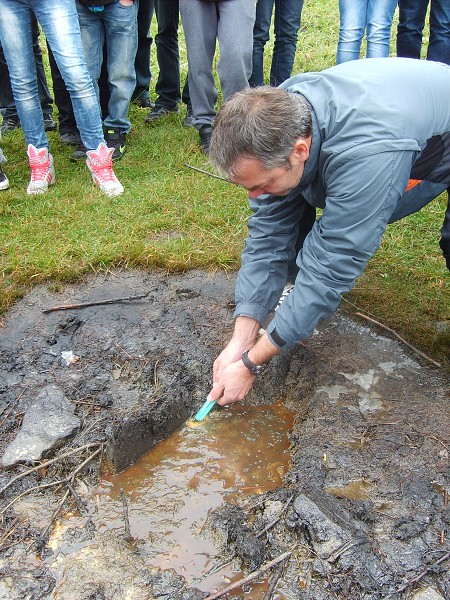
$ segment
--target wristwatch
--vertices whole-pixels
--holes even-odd
[[[260,374],[266,369],[267,365],[268,364],[265,364],[257,365],[252,362],[248,356],[248,350],[247,350],[242,353],[242,361],[243,363],[252,374],[256,375]]]

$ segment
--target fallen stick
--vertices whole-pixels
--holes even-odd
[[[402,586],[395,591],[395,594],[398,594],[406,590],[409,586],[413,585],[418,582],[437,566],[450,558],[450,552],[448,552],[417,576],[409,580]]]
[[[284,563],[280,563],[277,568],[274,572],[270,580],[270,582],[265,594],[263,600],[271,600],[281,577],[282,576],[285,565]]]
[[[356,315],[376,325],[392,334],[396,338],[408,347],[413,351],[437,367],[442,367],[441,363],[434,360],[409,343],[394,330],[387,326],[364,314],[357,311]]]
[[[11,479],[0,491],[0,495],[9,487],[16,481],[37,470],[44,468],[57,461],[72,455],[82,450],[88,449],[94,447],[102,446],[102,443],[91,443],[73,449],[65,453],[47,461],[29,469],[26,471],[19,474]]]
[[[198,168],[184,162],[184,166],[193,170],[209,176],[226,182],[231,184],[236,185],[228,179],[205,170]]]
[[[115,298],[97,301],[93,301],[81,303],[54,306],[50,308],[41,311],[45,314],[56,311],[61,311],[74,309],[78,309],[87,307],[104,305],[124,302],[129,301],[136,300],[144,298],[148,296],[149,292],[145,294],[120,298]]]
[[[205,600],[215,600],[229,593],[237,588],[250,582],[257,578],[262,574],[273,567],[277,565],[291,556],[292,552],[291,551],[287,551],[250,574],[224,589],[214,594],[208,596]]]
[[[67,477],[57,481],[44,484],[30,488],[26,490],[19,495],[14,498],[9,504],[0,511],[0,516],[4,514],[15,502],[24,496],[33,491],[40,490],[59,485],[70,483],[70,480],[91,460],[99,453],[101,452],[102,448],[99,448],[94,452],[73,471]]]
[[[124,491],[121,487],[120,494],[122,503],[125,534],[124,539],[128,542],[133,540],[131,533],[129,519],[128,510],[128,506]]]

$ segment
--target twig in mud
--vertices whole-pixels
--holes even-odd
[[[9,504],[0,511],[0,516],[4,514],[14,503],[24,496],[33,491],[39,491],[47,488],[70,483],[71,479],[89,462],[102,451],[101,447],[96,450],[75,469],[70,473],[67,477],[57,481],[44,484],[30,488],[26,490],[19,495],[14,498]]]
[[[132,535],[131,535],[129,519],[128,510],[128,506],[124,491],[121,487],[120,492],[120,494],[122,502],[123,510],[123,517],[124,521],[125,535],[124,537],[125,541],[132,541],[133,539]]]
[[[37,470],[44,468],[57,461],[72,455],[82,450],[88,449],[93,447],[97,447],[103,445],[100,443],[91,443],[73,449],[65,453],[38,465],[27,470],[19,474],[11,479],[0,491],[0,495],[9,487],[16,481]]]
[[[209,176],[226,182],[234,185],[238,185],[232,182],[228,179],[219,175],[211,173],[211,172],[198,168],[184,162],[184,166],[193,170]]]
[[[422,352],[414,346],[409,343],[394,330],[391,328],[368,316],[360,312],[356,312],[355,314],[360,317],[376,325],[392,334],[396,338],[409,348],[414,352],[422,357],[432,364],[437,367],[441,367],[442,365]]]
[[[256,538],[260,538],[263,534],[267,532],[278,523],[282,516],[286,511],[292,502],[294,498],[292,495],[286,503],[283,509],[277,518],[266,526],[263,530],[256,534]]]
[[[286,560],[285,562],[280,563],[277,568],[274,572],[270,580],[270,582],[265,594],[264,595],[263,600],[271,600],[278,584],[279,580],[283,573],[284,569],[286,565]]]
[[[0,423],[0,428],[4,423],[9,416],[12,411],[16,406],[20,400],[23,396],[27,388],[26,386],[21,392],[17,398],[13,402],[9,410]],[[3,413],[5,411],[2,411],[2,415]]]
[[[431,571],[436,567],[444,562],[450,558],[450,552],[448,552],[434,563],[428,567],[422,572],[417,576],[409,580],[402,586],[395,591],[395,594],[398,594],[404,591],[409,587],[417,583]]]
[[[50,519],[50,521],[43,533],[41,534],[40,539],[44,542],[55,520],[62,508],[68,497],[70,492],[69,489],[67,489],[62,499],[53,513]]]
[[[252,581],[257,578],[268,570],[289,558],[293,551],[287,551],[271,561],[267,563],[252,573],[224,589],[218,592],[208,596],[205,600],[216,600],[216,599],[226,595],[237,588],[242,586]]]
[[[146,298],[148,296],[149,292],[145,294],[139,295],[119,298],[115,298],[103,300],[72,304],[54,306],[50,308],[41,310],[45,314],[46,314],[51,312],[78,309],[87,307],[104,305],[118,303]]]

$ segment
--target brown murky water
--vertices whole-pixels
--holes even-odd
[[[293,428],[293,414],[279,402],[269,406],[253,406],[235,405],[225,409],[215,408],[201,424],[191,420],[154,448],[131,467],[118,475],[105,475],[100,485],[94,490],[89,504],[93,509],[92,519],[99,531],[115,530],[122,536],[124,532],[124,511],[121,493],[122,489],[126,500],[131,535],[143,545],[149,564],[163,568],[172,568],[185,577],[189,584],[207,592],[240,579],[242,573],[233,571],[233,566],[229,564],[217,570],[223,559],[212,541],[202,533],[209,512],[227,502],[239,503],[247,496],[263,493],[280,485],[290,463],[288,432]],[[263,588],[255,585],[249,597],[257,599],[263,596]],[[65,553],[70,551],[70,547],[60,548]]]

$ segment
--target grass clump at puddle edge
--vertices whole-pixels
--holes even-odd
[[[114,267],[134,267],[178,272],[194,268],[235,270],[239,267],[249,210],[245,192],[239,188],[189,169],[185,163],[204,169],[210,168],[205,157],[199,150],[197,131],[182,126],[184,114],[171,115],[154,125],[144,125],[145,111],[133,106],[130,112],[132,127],[125,156],[114,168],[125,187],[125,195],[110,200],[93,187],[84,162],[73,164],[69,158],[72,149],[59,143],[57,133],[51,132],[49,136],[57,174],[57,184],[44,196],[28,197],[25,191],[29,176],[22,131],[16,131],[3,136],[2,147],[8,159],[5,170],[10,180],[10,189],[0,193],[0,315],[35,284],[45,282],[53,286],[81,280],[86,273],[104,271]],[[446,194],[423,210],[389,227],[382,244],[353,290],[345,297],[361,310],[393,329],[409,341],[448,365],[450,341],[449,325],[450,311],[449,276],[438,247],[439,233],[446,205]],[[294,72],[321,70],[334,64],[339,22],[338,7],[334,0],[312,0],[304,5]],[[181,68],[183,79],[188,71],[183,35],[180,27]],[[152,52],[152,96],[158,70],[154,46]],[[267,47],[265,68],[268,73],[273,36]],[[391,54],[395,56],[395,36],[396,12],[391,41]]]

